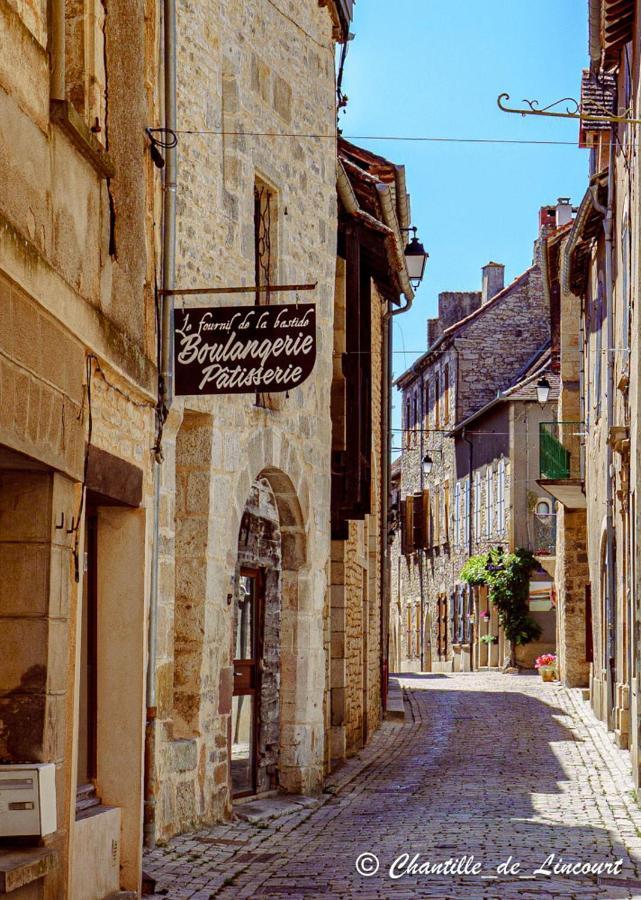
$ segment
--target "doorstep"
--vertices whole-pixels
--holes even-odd
[[[8,894],[33,882],[44,877],[54,871],[57,866],[57,852],[47,848],[26,847],[0,848],[0,894]]]
[[[305,808],[310,809],[319,805],[320,799],[298,795],[279,795],[273,798],[259,799],[243,803],[234,807],[234,814],[236,818],[254,825],[277,819],[283,816],[298,812]]]

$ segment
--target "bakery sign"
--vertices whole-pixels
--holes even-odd
[[[284,304],[278,305],[174,309],[174,373],[175,393],[180,396],[218,394],[233,394],[288,391],[302,384],[312,372],[316,356],[316,321],[314,304]]]

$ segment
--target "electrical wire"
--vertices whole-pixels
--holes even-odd
[[[494,144],[519,145],[564,146],[578,147],[577,141],[522,139],[485,138],[436,136],[382,135],[342,135],[338,133],[325,134],[309,132],[272,132],[250,131],[236,131],[212,129],[208,130],[190,129],[176,129],[174,135],[201,135],[251,137],[264,137],[306,139],[326,139],[335,140],[341,136],[350,141],[378,141],[432,143]],[[147,129],[152,132],[156,129]]]

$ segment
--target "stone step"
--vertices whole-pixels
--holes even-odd
[[[388,682],[387,703],[385,713],[385,720],[405,721],[405,711],[402,690],[398,678],[390,677]]]
[[[235,817],[250,824],[258,824],[300,811],[306,808],[314,808],[319,804],[319,800],[315,798],[296,795],[288,796],[281,795],[276,797],[251,801],[235,805],[234,810]]]

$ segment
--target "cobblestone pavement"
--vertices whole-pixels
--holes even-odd
[[[540,682],[535,675],[476,674],[403,676],[407,722],[384,724],[360,756],[349,761],[331,781],[319,804],[259,827],[238,821],[175,839],[170,846],[146,853],[145,870],[157,879],[156,898],[314,898],[489,898],[641,898],[641,811],[634,795],[627,754],[616,749],[602,725],[595,720],[579,692]],[[455,874],[409,874],[390,879],[390,864],[403,854],[418,855],[417,864],[453,862]],[[531,875],[535,870],[565,863],[612,864],[615,873]],[[378,873],[367,878],[356,871],[356,859],[365,852],[377,855],[381,865]],[[520,873],[496,872],[509,858],[520,865]],[[481,873],[471,874],[472,863],[481,863]]]

